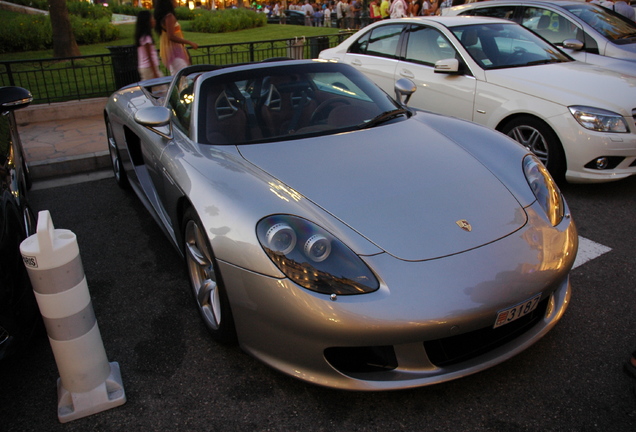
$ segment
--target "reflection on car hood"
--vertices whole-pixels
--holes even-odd
[[[245,158],[339,219],[388,253],[405,260],[424,260],[453,254],[475,248],[503,237],[517,230],[526,223],[526,214],[512,194],[490,171],[454,142],[416,120],[413,119],[370,129],[330,136],[263,144],[241,146],[240,150]],[[463,230],[460,226],[462,219],[471,225],[472,231]]]
[[[487,81],[496,85],[555,102],[564,106],[575,105],[586,105],[613,110],[631,118],[631,108],[636,107],[636,76],[622,74],[597,66],[576,61],[564,63],[531,66],[487,71],[486,76]]]

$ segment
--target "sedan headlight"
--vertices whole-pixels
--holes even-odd
[[[304,288],[324,294],[336,294],[340,295],[370,293],[380,288],[378,280],[362,260],[344,244],[324,229],[304,219],[288,215],[274,215],[265,218],[258,223],[257,228],[258,239],[268,256],[287,277]]]
[[[572,106],[568,108],[576,120],[586,129],[602,132],[627,133],[629,130],[626,121],[620,114],[597,108],[582,106]]]
[[[527,155],[523,161],[523,167],[525,175],[529,185],[538,201],[548,217],[552,225],[555,226],[559,224],[563,218],[564,214],[564,202],[560,191],[555,182],[545,167],[535,155]]]

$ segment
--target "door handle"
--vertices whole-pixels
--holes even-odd
[[[351,61],[351,65],[357,66],[361,66],[362,64],[362,62],[358,59],[354,59]]]
[[[400,75],[406,78],[414,78],[414,74],[408,70],[407,69],[403,69],[400,71]]]

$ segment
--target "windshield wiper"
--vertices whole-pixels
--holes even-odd
[[[542,60],[537,60],[528,62],[524,65],[527,66],[538,65],[543,64],[558,63],[562,62],[562,60],[556,59],[540,59]]]
[[[397,108],[397,109],[386,111],[382,113],[370,120],[363,122],[357,126],[361,129],[370,128],[378,125],[385,122],[393,119],[401,115],[407,114],[407,115],[411,112],[405,108]]]

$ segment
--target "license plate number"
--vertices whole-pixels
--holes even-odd
[[[534,297],[518,304],[512,307],[498,312],[496,320],[493,328],[496,328],[502,326],[518,319],[530,313],[535,310],[541,298],[541,294],[539,294]]]

